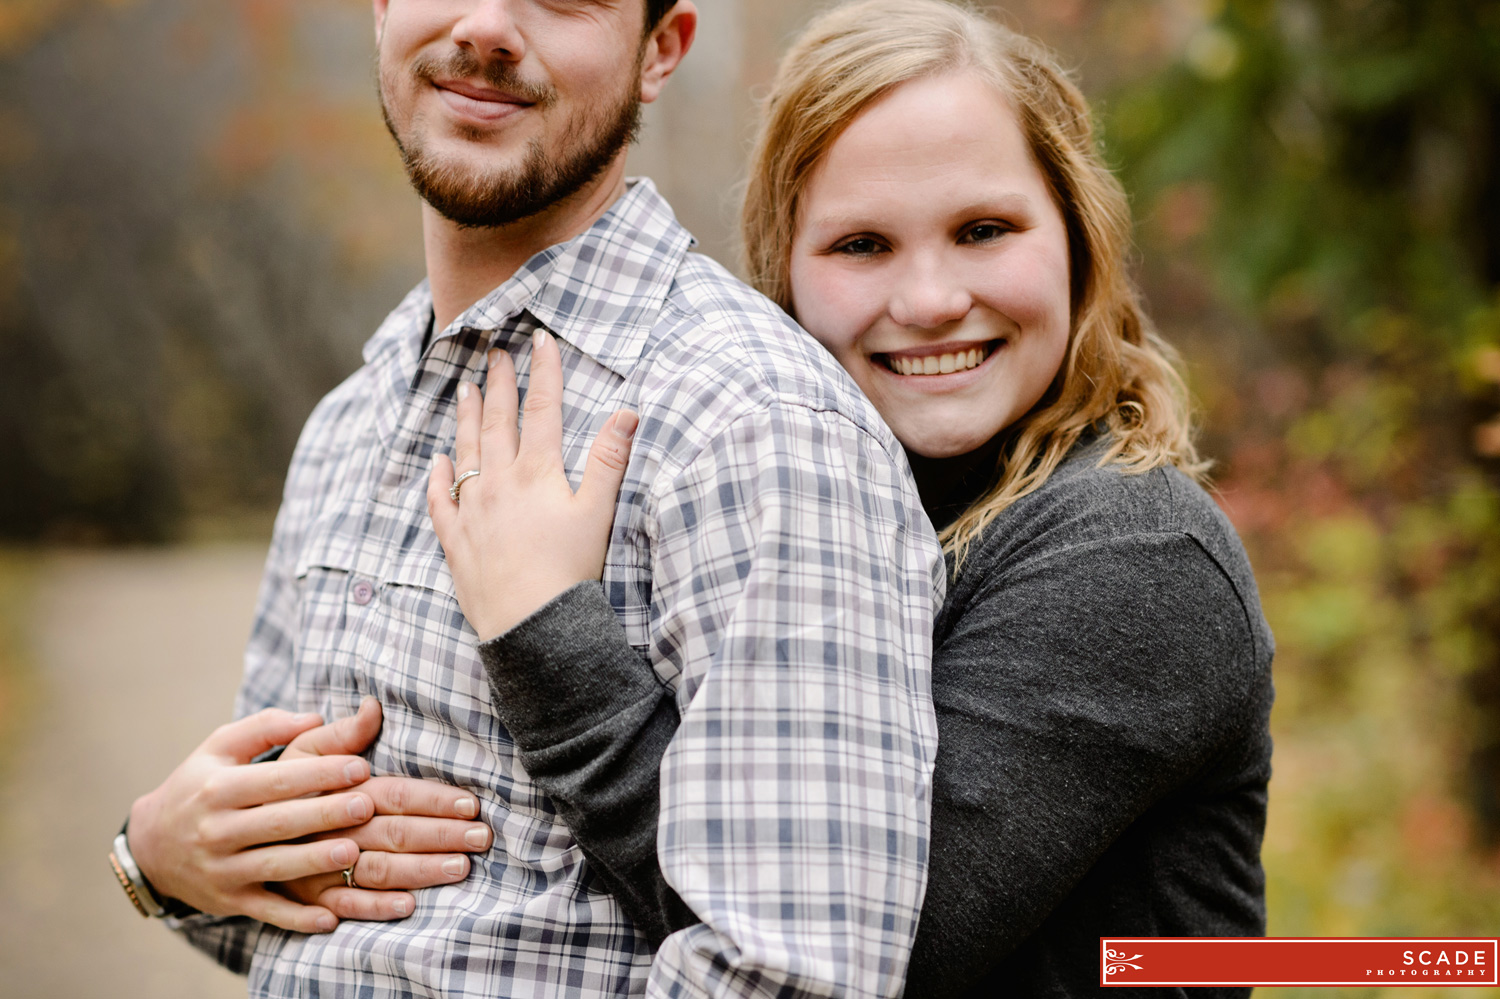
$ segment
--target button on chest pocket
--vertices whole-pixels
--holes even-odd
[[[359,612],[378,598],[377,580],[358,571],[357,550],[341,536],[334,518],[325,518],[311,529],[296,564],[297,631],[294,650],[297,702],[302,709],[340,715],[358,700],[359,692],[369,689],[359,652],[363,639]]]
[[[307,532],[297,562],[299,684],[358,686],[367,692],[378,682],[401,682],[390,673],[440,659],[455,665],[461,645],[473,650],[440,546],[430,527],[408,528],[400,525],[415,522],[409,517],[398,522],[397,510],[378,508],[373,518],[340,511],[318,518]],[[392,526],[388,533],[377,529],[382,521]]]
[[[381,699],[385,718],[371,758],[377,772],[425,777],[476,790],[508,786],[513,769],[509,739],[492,710],[488,681],[477,653],[477,640],[462,614],[440,545],[429,528],[402,530],[394,542],[382,543],[378,534],[364,538],[363,547],[344,546],[336,542],[308,546],[301,571],[307,655],[299,654],[299,686],[313,675],[340,716],[357,707],[359,697],[370,693]]]
[[[432,530],[425,527],[408,533],[406,546],[391,554],[372,579],[375,589],[370,604],[370,624],[363,631],[368,644],[361,644],[361,656],[392,673],[392,681],[426,688],[439,681],[451,689],[461,689],[466,699],[481,694],[487,704],[487,688],[476,653],[476,638],[463,615],[443,552]],[[363,596],[362,588],[355,582],[354,603]]]

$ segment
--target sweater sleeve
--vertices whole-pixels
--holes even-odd
[[[648,662],[630,644],[598,582],[589,582],[571,587],[508,632],[479,646],[497,713],[518,747],[520,760],[535,783],[549,795],[599,877],[654,948],[673,932],[699,922],[663,877],[657,858],[660,762],[679,724],[672,692],[660,683]]]
[[[934,691],[939,727],[928,887],[909,970],[907,997],[952,995],[985,973],[1035,930],[1133,820],[1207,764],[1246,719],[1256,665],[1249,619],[1231,582],[1198,543],[1185,534],[1158,534],[1074,546],[1016,566],[987,566],[977,557],[968,571],[986,574],[934,652]],[[533,777],[548,793],[628,915],[654,943],[696,920],[664,880],[656,861],[657,768],[677,723],[668,695],[645,660],[628,642],[598,584],[580,584],[556,598],[516,628],[481,647],[497,707]]]
[[[1249,616],[1230,580],[1197,541],[1181,532],[1127,536],[1075,545],[1005,566],[973,565],[980,579],[935,653],[935,699],[939,720],[930,880],[908,979],[907,997],[956,995],[1013,951],[1065,898],[1124,831],[1151,806],[1211,770],[1216,758],[1233,748],[1254,715],[1257,663]]]

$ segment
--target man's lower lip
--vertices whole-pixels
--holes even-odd
[[[477,100],[441,87],[436,87],[437,92],[449,109],[462,116],[485,121],[495,121],[503,119],[521,111],[530,106],[506,102]]]

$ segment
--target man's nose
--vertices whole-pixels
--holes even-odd
[[[452,41],[461,47],[469,49],[481,60],[496,58],[514,62],[519,61],[525,56],[525,42],[517,20],[518,9],[525,0],[479,0],[468,5],[468,9],[453,26]]]
[[[938,254],[918,254],[909,260],[893,286],[888,309],[891,319],[899,325],[924,329],[932,329],[963,319],[973,307],[972,295],[951,267],[946,267]]]

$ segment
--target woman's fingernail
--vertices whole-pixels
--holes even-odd
[[[369,813],[367,803],[363,796],[357,795],[351,799],[347,807],[349,817],[355,821],[364,821],[369,817]]]
[[[336,918],[332,915],[325,915],[319,917],[316,922],[317,929],[321,932],[330,932],[336,928],[337,924]]]
[[[464,840],[470,846],[476,849],[484,849],[488,847],[490,836],[488,829],[483,827],[478,827],[468,830],[464,835]]]
[[[469,383],[465,381],[460,381],[458,388],[458,396],[460,401],[465,401],[469,394],[471,387]]]
[[[410,907],[408,900],[404,898],[397,898],[392,901],[392,908],[396,915],[401,916],[409,915]]]
[[[640,422],[636,413],[626,411],[617,417],[613,426],[613,431],[617,437],[627,440],[632,438]]]
[[[466,863],[462,858],[454,858],[444,862],[441,867],[442,871],[446,874],[453,877],[458,877],[464,875]]]
[[[478,803],[476,799],[472,798],[462,798],[455,803],[455,812],[461,817],[471,819],[477,817],[478,813]]]
[[[346,765],[344,769],[344,774],[347,780],[351,783],[358,783],[364,781],[368,776],[367,764],[361,760],[355,760]]]
[[[341,867],[346,868],[356,859],[352,854],[352,849],[346,844],[338,844],[331,850],[330,857],[331,861]]]
[[[491,349],[487,355],[487,366],[493,368],[498,362],[501,351],[498,349]]]

